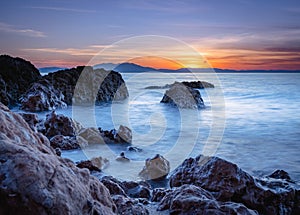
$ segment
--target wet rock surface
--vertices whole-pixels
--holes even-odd
[[[100,171],[107,167],[109,164],[109,160],[105,158],[100,157],[96,157],[89,160],[88,160],[77,162],[76,166],[79,168],[86,168],[90,170],[91,171]]]
[[[49,141],[41,133],[33,132],[27,123],[17,114],[10,112],[7,107],[0,103],[0,117],[1,121],[0,132],[0,180],[0,198],[1,202],[0,209],[0,214],[59,214],[63,213],[68,214],[114,214],[116,207],[107,190],[103,184],[97,179],[89,174],[87,170],[77,168],[70,160],[58,157],[50,146]]]
[[[182,84],[188,87],[198,89],[210,88],[214,88],[214,85],[208,82],[202,81],[193,81],[187,82],[189,81],[185,81],[181,82],[175,82],[172,84],[167,84],[163,86],[149,86],[144,89],[165,89],[170,88],[174,85],[178,83],[181,84]]]
[[[247,173],[240,169],[237,165],[216,157],[209,157],[199,156],[196,158],[190,158],[185,160],[174,172],[170,178],[170,187],[179,187],[185,184],[191,184],[204,189],[212,193],[216,200],[224,202],[229,201],[243,204],[248,208],[257,211],[262,214],[284,214],[282,213],[292,214],[299,209],[297,205],[297,193],[294,187],[283,181],[277,181],[275,184],[268,180],[264,184],[262,180],[257,180]]]
[[[80,105],[93,104],[96,102],[107,102],[115,100],[125,100],[128,96],[128,91],[122,76],[117,72],[100,69],[93,70],[93,67],[87,67],[80,66],[75,68],[58,71],[41,77],[23,96],[21,100],[21,108],[28,111],[38,111],[51,110],[60,107],[65,107],[72,104]]]
[[[19,98],[24,94],[30,85],[41,78],[41,76],[37,68],[34,67],[30,62],[25,60],[21,58],[14,58],[7,55],[1,55],[0,58],[0,102],[11,107],[19,102]]]
[[[53,149],[58,148],[64,150],[68,150],[77,149],[81,147],[83,147],[77,140],[75,136],[71,137],[69,136],[57,135],[51,138],[50,139],[50,144]]]
[[[179,108],[195,109],[200,108],[205,108],[204,103],[200,93],[199,90],[198,90],[188,87],[181,83],[177,82],[175,82],[171,87],[170,89],[166,91],[161,101],[161,103],[167,103],[178,107]]]
[[[158,154],[157,155],[150,159],[148,159],[145,161],[145,165],[141,172],[139,174],[140,177],[146,180],[159,180],[164,178],[169,174],[170,170],[170,163],[162,156]]]

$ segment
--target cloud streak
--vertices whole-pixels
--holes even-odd
[[[4,32],[17,34],[32,37],[40,37],[38,38],[46,37],[45,33],[43,32],[31,29],[28,29],[18,28],[14,26],[1,22],[0,23],[0,31]]]
[[[82,13],[94,13],[98,11],[94,10],[90,10],[80,9],[70,8],[56,7],[52,7],[36,6],[38,7],[33,6],[31,7],[26,7],[29,8],[34,9],[45,10],[58,11],[63,12],[67,12],[65,11],[69,12]]]

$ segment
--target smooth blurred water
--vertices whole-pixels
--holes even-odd
[[[186,157],[202,154],[214,155],[219,156],[235,163],[248,172],[257,176],[268,174],[277,169],[283,169],[290,173],[293,179],[300,181],[300,95],[300,74],[259,74],[255,73],[241,74],[204,74],[180,73],[168,74],[150,73],[135,74],[128,73],[122,74],[128,87],[130,96],[126,101],[112,104],[103,104],[99,106],[74,108],[70,107],[56,112],[70,116],[79,121],[86,126],[96,126],[105,129],[117,128],[121,124],[128,126],[133,130],[133,145],[142,148],[143,152],[127,152],[124,145],[113,145],[105,146],[97,144],[92,144],[83,150],[64,151],[62,155],[76,161],[97,156],[107,157],[111,161],[110,166],[103,172],[122,178],[136,180],[138,172],[143,168],[145,158],[153,157],[157,152],[170,160],[172,169],[176,168]],[[159,103],[166,89],[150,90],[144,87],[155,85],[160,86],[178,81],[193,81],[197,79],[210,82],[217,86],[212,89],[200,90],[207,108],[199,110],[179,110],[168,105]],[[127,164],[119,163],[113,160],[121,151],[125,151],[127,156],[133,160]],[[47,113],[40,113],[41,118]]]

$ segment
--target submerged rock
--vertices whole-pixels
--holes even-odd
[[[140,177],[146,180],[159,180],[164,178],[169,174],[170,170],[170,163],[162,156],[158,154],[156,156],[150,159],[148,159],[145,161],[145,165],[141,172],[139,174]]]
[[[214,85],[208,82],[204,81],[193,81],[187,82],[189,81],[178,82],[176,81],[172,84],[167,84],[163,86],[149,86],[144,88],[147,89],[166,89],[172,87],[174,84],[179,83],[180,83],[188,87],[198,89],[210,88],[214,88]]]
[[[87,170],[77,168],[70,160],[58,157],[50,146],[49,141],[41,133],[33,132],[23,118],[17,114],[10,112],[7,107],[0,103],[0,117],[1,121],[0,132],[0,159],[1,163],[0,168],[0,198],[1,202],[0,209],[0,214],[59,214],[63,213],[68,214],[114,214],[116,211],[116,207],[104,185],[97,179],[89,174]]]
[[[18,103],[20,98],[30,85],[41,78],[41,76],[37,68],[34,67],[30,62],[25,60],[21,58],[14,58],[7,55],[1,55],[0,58],[0,102],[8,106],[12,106]]]
[[[198,156],[199,157],[186,159],[173,173],[170,178],[170,187],[179,187],[185,184],[191,184],[204,189],[212,193],[215,198],[219,201],[227,202],[228,201],[232,202],[243,203],[246,207],[264,214],[280,214],[284,213],[288,214],[292,214],[294,210],[299,210],[299,207],[296,202],[297,196],[295,188],[285,183],[279,183],[277,182],[275,187],[272,187],[272,183],[262,183],[262,181],[257,180],[247,173],[240,169],[237,165],[216,157],[212,157]]]
[[[178,82],[175,82],[170,89],[166,91],[161,101],[161,103],[168,103],[176,106],[179,108],[186,108],[191,109],[202,108],[204,107],[204,103],[199,91],[186,86],[185,85]]]

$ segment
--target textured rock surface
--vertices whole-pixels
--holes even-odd
[[[25,93],[20,99],[21,107],[19,107],[23,110],[28,111],[38,112],[41,111],[54,110],[58,108],[63,108],[67,107],[67,105],[64,101],[64,96],[61,92],[56,89],[46,80],[42,80],[37,83],[34,83]]]
[[[116,135],[116,138],[118,142],[132,143],[132,133],[131,129],[125,126],[121,125],[120,125]]]
[[[32,131],[36,132],[37,130],[37,125],[39,121],[38,116],[36,114],[28,113],[20,113],[20,117],[21,115],[22,117],[28,124],[32,130]]]
[[[124,81],[119,73],[112,71],[106,71],[102,69],[93,70],[92,67],[85,67],[81,66],[75,68],[58,71],[44,76],[27,91],[22,98],[21,104],[22,104],[21,108],[30,111],[37,111],[50,110],[59,107],[64,107],[67,105],[71,105],[72,103],[80,105],[93,104],[96,102],[107,102],[115,100],[122,100],[128,98],[128,91]]]
[[[114,195],[112,198],[117,207],[118,214],[127,215],[148,215],[149,213],[147,209],[137,200],[128,198],[123,196],[124,195]]]
[[[252,176],[240,169],[237,165],[216,157],[209,157],[199,156],[194,159],[192,158],[186,159],[174,172],[170,178],[170,187],[178,187],[185,184],[192,184],[211,192],[218,201],[230,201],[244,204],[248,208],[255,210],[263,214],[280,214],[284,213],[291,214],[295,211],[299,210],[296,202],[297,196],[297,192],[293,187],[288,185],[287,182],[281,182],[277,181],[275,184],[269,181],[263,184],[262,181],[255,180]]]
[[[1,55],[0,58],[0,100],[3,104],[11,106],[16,104],[23,93],[25,93],[29,86],[34,82],[38,80],[41,76],[37,68],[34,67],[30,62],[20,58],[14,58],[7,55]]]
[[[170,89],[166,91],[161,101],[161,103],[168,103],[174,105],[175,105],[180,108],[186,108],[191,109],[202,108],[204,107],[204,103],[199,91],[186,86],[184,84],[177,82],[175,82],[171,87]]]
[[[58,148],[64,150],[68,150],[77,149],[81,147],[86,147],[88,143],[87,142],[83,143],[82,141],[78,141],[76,137],[74,136],[70,137],[70,136],[57,135],[51,138],[50,139],[50,144],[53,149]]]
[[[172,84],[167,84],[163,86],[149,86],[144,89],[166,89],[172,87],[174,84],[179,83],[183,84],[188,87],[193,88],[199,89],[210,88],[214,88],[214,85],[208,82],[202,81],[194,81],[186,82],[188,81],[185,81],[181,82],[175,82]]]
[[[22,117],[17,114],[11,113],[5,106],[0,103],[0,117],[1,121],[0,132],[0,198],[1,202],[0,209],[0,214],[112,214],[117,211],[106,187],[94,177],[89,174],[88,170],[78,169],[71,161],[58,157],[50,147],[49,140],[39,133],[34,133]]]
[[[150,159],[148,159],[145,161],[145,165],[141,172],[139,174],[140,177],[146,180],[158,180],[164,178],[169,174],[170,170],[170,163],[162,156],[158,154],[156,156]]]
[[[169,209],[171,214],[216,214],[220,214],[224,215],[231,214],[245,214],[254,215],[258,214],[255,211],[247,209],[244,205],[236,203],[228,202],[224,203],[216,201],[212,194],[205,190],[201,188],[197,187],[193,185],[184,185],[169,191],[162,199],[159,204],[158,210],[164,210]]]
[[[83,161],[78,162],[76,166],[79,168],[86,168],[90,170],[91,171],[99,171],[105,168],[109,165],[109,160],[105,158],[100,157],[97,157],[93,158],[91,160]]]

